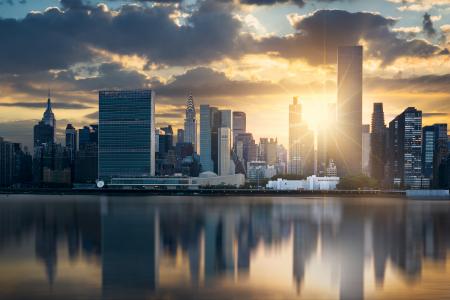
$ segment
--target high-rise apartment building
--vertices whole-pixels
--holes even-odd
[[[370,159],[370,173],[371,177],[381,182],[384,180],[385,175],[386,153],[386,129],[383,106],[383,103],[373,103],[373,109],[371,126],[372,130],[370,144],[371,142]]]
[[[155,94],[150,90],[111,90],[111,91],[99,91],[99,162],[98,166],[99,178],[107,182],[114,177],[137,177],[154,176],[155,172],[155,130],[154,126],[155,118]]]
[[[388,155],[389,173],[389,178],[390,183],[401,187],[410,188],[420,188],[423,186],[422,173],[422,112],[413,107],[409,107],[402,113],[389,123]]]
[[[340,176],[359,174],[362,172],[362,95],[363,71],[362,67],[363,57],[363,50],[362,46],[347,46],[338,48],[337,77],[337,89],[338,93],[337,102],[337,157],[337,168]]]
[[[190,95],[189,96],[186,103],[186,108],[184,124],[184,141],[182,142],[190,143],[192,144],[195,152],[197,151],[197,123],[195,106],[194,102],[193,97],[194,96]]]

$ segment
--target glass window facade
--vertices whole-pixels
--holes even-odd
[[[118,177],[138,177],[153,176],[155,171],[155,141],[154,118],[154,93],[150,90],[129,90],[125,91],[99,91],[99,157],[98,164],[99,179],[109,182],[111,178]]]

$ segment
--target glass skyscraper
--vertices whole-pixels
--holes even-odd
[[[112,90],[112,91],[99,91],[99,122],[98,137],[99,141],[98,178],[108,183],[111,178],[130,177],[139,177],[154,176],[155,172],[155,137],[154,118],[155,98],[154,93],[150,90]]]

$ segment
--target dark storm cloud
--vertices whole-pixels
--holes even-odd
[[[225,74],[205,67],[200,67],[198,68],[192,69],[183,74],[175,76],[171,82],[165,85],[161,84],[154,84],[154,88],[157,94],[158,95],[166,97],[186,97],[187,93],[192,92],[195,96],[207,97],[238,96],[268,94],[276,94],[284,92],[280,87],[267,81],[238,81],[229,79]]]
[[[422,27],[425,34],[429,37],[433,37],[436,35],[436,31],[433,25],[433,23],[431,19],[431,16],[427,13],[426,12],[423,16]]]
[[[235,7],[231,4],[218,1],[202,1],[198,8],[186,19],[186,25],[179,26],[169,17],[176,9],[172,6],[141,7],[134,5],[125,5],[117,12],[108,11],[102,6],[92,7],[79,0],[63,0],[64,12],[56,8],[51,8],[42,13],[30,13],[23,20],[7,19],[0,19],[0,35],[2,42],[0,49],[0,71],[12,73],[53,69],[65,69],[78,62],[90,62],[96,55],[91,48],[106,50],[119,54],[140,55],[149,58],[152,62],[173,65],[185,65],[208,62],[227,56],[232,56],[242,52],[244,47],[239,47],[239,30],[242,24],[229,12]]]
[[[335,63],[337,48],[343,45],[355,45],[365,41],[367,45],[367,53],[372,57],[380,59],[385,65],[391,63],[400,57],[406,56],[415,57],[430,57],[442,49],[422,40],[409,40],[402,38],[390,29],[396,24],[396,20],[372,13],[364,12],[352,13],[340,10],[320,10],[302,19],[293,25],[297,32],[291,36],[279,37],[275,36],[263,39],[259,45],[260,51],[276,51],[279,56],[291,58],[304,58],[312,65]]]
[[[450,74],[446,74],[442,75],[430,75],[420,76],[408,78],[384,78],[374,77],[365,79],[365,84],[369,91],[375,91],[379,90],[391,92],[402,91],[414,93],[437,93],[450,94]]]
[[[18,107],[34,109],[41,109],[45,108],[45,103],[41,102],[12,102],[4,103],[0,102],[0,106],[7,107]],[[90,106],[80,103],[57,102],[53,102],[51,106],[57,109],[83,109],[92,108],[92,106]]]
[[[439,117],[442,116],[442,117],[450,115],[447,113],[429,113],[423,112],[422,115],[422,117],[427,118],[435,117]]]
[[[1,0],[0,3],[0,5],[7,4],[11,5],[11,6],[17,3],[20,4],[25,4],[28,2],[25,0],[17,0],[19,1],[11,0]]]

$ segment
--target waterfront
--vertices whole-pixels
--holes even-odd
[[[320,299],[399,299],[450,298],[450,284],[450,202],[445,201],[409,201],[401,198],[363,197],[209,197],[118,196],[30,195],[0,195],[0,299]]]

